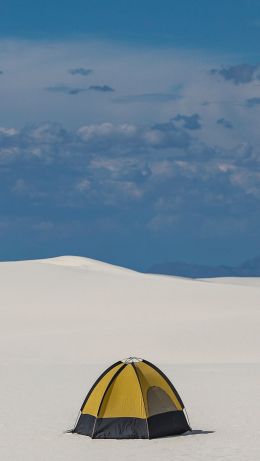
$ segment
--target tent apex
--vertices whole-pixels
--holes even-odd
[[[143,359],[138,357],[132,356],[133,357],[129,357],[122,360],[122,362],[126,364],[136,362],[142,362],[143,360]]]

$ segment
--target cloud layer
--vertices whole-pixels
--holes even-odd
[[[37,246],[37,242],[46,237],[50,246],[55,236],[55,249],[61,240],[79,242],[79,253],[87,235],[90,242],[88,248],[100,248],[110,234],[114,251],[119,245],[131,254],[132,250],[127,248],[132,237],[133,248],[144,256],[146,245],[148,255],[155,240],[158,251],[188,251],[187,242],[192,242],[192,252],[199,250],[199,242],[208,243],[210,249],[218,254],[218,242],[225,242],[226,247],[247,238],[248,247],[257,245],[260,226],[259,208],[260,194],[260,136],[258,126],[260,111],[258,88],[258,64],[221,65],[222,58],[181,52],[177,50],[140,50],[95,43],[23,44],[7,43],[0,54],[3,73],[0,80],[1,105],[3,116],[0,129],[0,234],[6,241],[20,229],[27,244]]]
[[[46,123],[29,127],[19,130],[1,127],[0,132],[0,160],[2,175],[2,193],[10,197],[16,196],[24,200],[30,200],[32,206],[37,203],[77,207],[111,206],[116,209],[136,202],[142,207],[146,207],[150,216],[146,223],[147,228],[155,230],[162,226],[175,226],[177,221],[182,219],[189,209],[193,213],[204,213],[211,208],[228,211],[232,217],[250,203],[260,202],[260,156],[249,143],[242,143],[231,149],[223,149],[216,146],[210,146],[189,135],[190,129],[176,126],[173,121],[167,123],[150,125],[116,124],[109,123],[86,125],[74,130],[67,130],[58,124]]]

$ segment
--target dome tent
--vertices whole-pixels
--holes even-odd
[[[96,438],[113,439],[129,439],[136,438],[146,439],[181,434],[191,429],[184,413],[184,405],[177,391],[167,377],[153,364],[145,360],[130,357],[124,361],[118,361],[108,368],[96,381],[85,398],[80,411],[80,415],[72,432]]]

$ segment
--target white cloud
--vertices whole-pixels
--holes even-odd
[[[81,192],[89,191],[91,187],[91,182],[87,179],[86,178],[84,179],[79,180],[79,181],[76,186],[76,189]]]
[[[1,136],[3,137],[7,137],[16,136],[14,135],[18,134],[18,130],[14,128],[12,128],[0,127],[0,138]]]

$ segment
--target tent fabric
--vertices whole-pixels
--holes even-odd
[[[146,413],[141,389],[135,372],[133,366],[127,365],[118,375],[113,381],[107,390],[100,408],[99,413],[99,418],[125,417],[129,417],[145,419],[146,417]]]
[[[96,438],[115,438],[119,439],[138,438],[153,438],[180,434],[190,430],[184,411],[184,405],[178,393],[167,377],[153,364],[145,360],[131,358],[124,361],[116,362],[101,375],[92,387],[82,405],[80,416],[72,432]]]
[[[81,408],[82,414],[90,414],[96,417],[98,412],[101,401],[112,379],[115,375],[117,371],[123,367],[123,363],[121,361],[120,364],[116,364],[112,367],[107,370],[96,382],[93,387],[90,391],[86,399]]]

